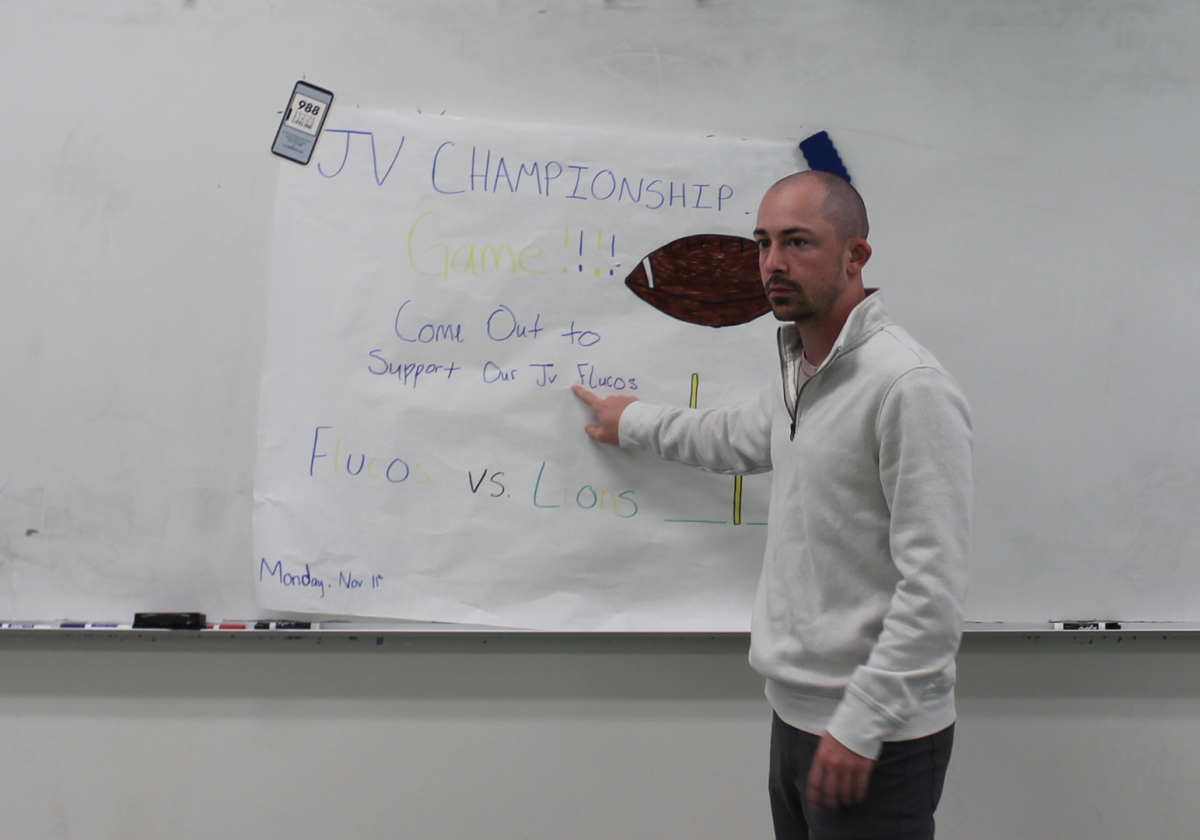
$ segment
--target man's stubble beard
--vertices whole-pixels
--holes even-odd
[[[793,322],[799,324],[819,323],[832,315],[843,290],[838,281],[842,275],[842,266],[839,265],[831,274],[826,277],[814,295],[810,297],[799,285],[789,280],[785,280],[781,283],[791,289],[800,299],[798,303],[791,304],[782,312],[773,306],[772,311],[777,320]]]

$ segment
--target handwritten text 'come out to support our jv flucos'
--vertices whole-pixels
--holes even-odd
[[[577,383],[592,390],[638,391],[636,371],[606,371],[597,355],[603,335],[574,319],[562,324],[547,324],[540,313],[503,303],[480,311],[471,320],[437,321],[422,317],[420,303],[409,297],[396,308],[390,331],[396,340],[390,347],[374,347],[367,351],[366,370],[372,375],[391,379],[410,390],[436,383],[472,382],[487,385],[524,383],[536,387]],[[551,343],[545,360],[515,366],[505,361],[504,348],[516,345],[526,345]],[[455,352],[472,343],[496,348],[496,356],[474,365],[461,361]],[[570,360],[563,362],[563,353],[574,354]]]

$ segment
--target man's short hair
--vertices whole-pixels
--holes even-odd
[[[867,238],[869,227],[865,205],[858,191],[845,179],[835,174],[819,170],[805,170],[787,176],[776,183],[771,189],[806,180],[815,180],[825,187],[825,195],[822,206],[822,215],[834,228],[843,243],[852,238]]]

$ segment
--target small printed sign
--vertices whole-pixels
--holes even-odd
[[[325,109],[325,103],[317,100],[303,92],[295,92],[284,121],[284,125],[315,136],[319,130]]]
[[[334,96],[332,92],[303,82],[297,82],[273,143],[272,153],[303,165],[309,163]]]

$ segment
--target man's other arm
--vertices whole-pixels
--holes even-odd
[[[972,490],[970,409],[958,388],[943,371],[921,367],[903,375],[885,398],[878,419],[880,481],[891,513],[889,535],[891,557],[900,576],[869,659],[854,671],[843,698],[826,731],[839,742],[865,758],[876,758],[883,743],[926,703],[945,697],[953,687],[954,659],[961,636],[962,608],[966,593]]]

